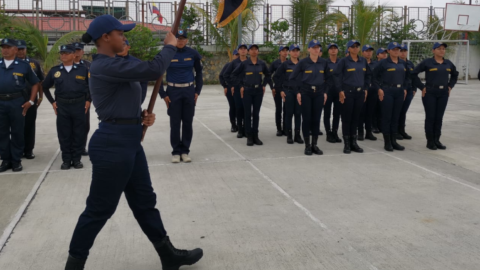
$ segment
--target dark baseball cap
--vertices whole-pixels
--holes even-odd
[[[69,45],[64,45],[60,46],[60,52],[68,52],[72,53],[75,52],[75,47],[71,44],[67,44]]]
[[[20,49],[26,49],[27,47],[26,41],[24,40],[17,40],[17,48]]]
[[[127,32],[133,29],[136,25],[135,23],[131,24],[123,24],[117,19],[110,15],[102,15],[95,18],[90,24],[87,30],[87,34],[91,35],[93,42],[100,38],[104,34],[109,33],[114,30],[118,30],[122,31]]]
[[[17,41],[15,39],[5,38],[3,40],[2,38],[2,42],[1,40],[0,46],[4,46],[4,45],[12,47],[14,47],[18,46]]]

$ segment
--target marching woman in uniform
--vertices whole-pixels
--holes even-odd
[[[338,131],[340,119],[341,105],[338,98],[338,93],[334,89],[334,84],[332,79],[328,84],[327,99],[324,108],[324,126],[326,130],[327,134],[326,140],[331,143],[341,143],[342,141],[338,136]],[[329,67],[332,74],[339,61],[338,54],[339,52],[337,43],[330,43],[327,48],[330,57],[326,59]],[[333,117],[332,124],[330,124],[330,120],[332,113],[332,104],[333,106]]]
[[[274,99],[275,107],[275,119],[277,130],[276,136],[283,136],[287,129],[283,126],[282,128],[282,119],[284,124],[285,125],[285,112],[286,108],[282,101],[282,97],[279,89],[272,89],[272,94]],[[289,52],[289,46],[279,46],[279,58],[270,64],[269,71],[271,75],[274,75],[281,64],[287,61],[287,57]],[[273,80],[275,83],[275,76]]]
[[[248,51],[250,58],[240,63],[231,74],[230,78],[237,78],[238,85],[240,86],[240,92],[244,107],[245,117],[245,132],[247,136],[247,146],[260,145],[264,143],[260,140],[258,135],[259,131],[260,110],[267,83],[273,89],[271,81],[271,75],[264,61],[258,59],[259,47],[255,44],[251,44],[248,49]],[[264,78],[262,82],[262,74]]]
[[[224,94],[226,97],[229,104],[229,117],[231,125],[231,132],[233,133],[238,131],[238,129],[236,119],[236,113],[235,102],[233,94],[230,90],[225,78],[224,74],[228,67],[231,62],[228,62],[222,69],[219,75],[219,80],[224,89]],[[239,57],[238,52],[237,50],[234,50],[232,56],[233,57],[232,61],[238,58]]]
[[[413,138],[410,135],[406,133],[405,129],[406,123],[406,115],[410,106],[412,100],[416,93],[417,88],[412,86],[412,79],[410,75],[408,79],[407,95],[403,104],[401,114],[400,114],[398,130],[397,137],[398,140],[402,140],[404,139],[409,140]],[[414,65],[411,61],[407,59],[408,51],[408,46],[402,43],[399,58],[406,62],[406,68],[410,73],[413,72]]]
[[[425,121],[425,130],[427,141],[427,148],[434,150],[447,148],[440,141],[443,118],[451,91],[457,82],[458,77],[458,73],[454,64],[449,60],[444,58],[446,52],[447,44],[436,42],[433,46],[433,51],[434,57],[426,59],[416,66],[412,73],[413,85],[422,90],[422,100],[424,107],[426,116]],[[424,85],[418,77],[420,72],[425,72],[426,82]]]
[[[90,250],[97,235],[115,211],[123,192],[130,207],[142,230],[152,243],[160,257],[163,270],[178,270],[180,266],[195,264],[203,255],[202,249],[188,250],[178,250],[172,245],[166,232],[159,211],[155,208],[156,196],[153,190],[145,154],[141,142],[143,125],[151,126],[155,120],[155,115],[141,110],[142,89],[139,82],[155,80],[165,72],[176,52],[176,38],[170,31],[164,40],[165,45],[161,52],[150,62],[134,62],[115,56],[123,51],[125,43],[124,32],[132,30],[135,24],[123,24],[110,15],[102,15],[92,21],[82,39],[87,43],[93,40],[98,50],[91,65],[89,83],[93,102],[100,121],[99,127],[92,136],[89,145],[89,153],[92,164],[92,181],[86,207],[78,221],[70,245],[69,255],[65,270],[83,270]]]
[[[309,155],[316,154],[321,156],[324,152],[317,147],[318,141],[321,113],[327,97],[327,83],[330,77],[330,69],[326,60],[320,57],[321,47],[320,43],[316,40],[311,40],[308,45],[309,56],[299,61],[290,76],[290,80],[296,80],[295,84],[297,91],[297,99],[302,108],[302,116],[303,120],[302,127],[305,143],[304,155]],[[312,140],[310,140],[310,134],[312,134]]]
[[[373,135],[372,130],[372,125],[373,117],[377,103],[378,99],[378,95],[377,91],[374,87],[370,86],[368,90],[367,98],[362,109],[362,112],[360,116],[358,131],[358,140],[361,141],[368,139],[374,141],[378,139]],[[373,61],[372,59],[374,48],[368,44],[363,46],[362,51],[362,55],[367,61],[369,65],[372,72],[379,62],[377,61]],[[366,133],[363,132],[365,127]]]
[[[291,79],[289,75],[293,72],[294,67],[298,64],[299,60],[300,49],[298,45],[294,44],[289,47],[290,55],[290,59],[282,63],[280,67],[277,69],[273,78],[275,84],[273,89],[277,92],[279,92],[283,100],[285,110],[284,127],[287,133],[287,144],[293,144],[295,140],[296,143],[303,144],[304,142],[300,134],[301,122],[301,107],[297,101],[295,83],[296,82],[295,78]],[[295,138],[292,137],[292,117],[295,116]]]
[[[377,134],[381,133],[381,106],[380,102],[377,97],[376,100],[377,101],[374,116],[373,114],[372,129],[373,133]],[[388,54],[387,55],[387,51],[385,48],[381,47],[376,52],[377,61],[373,62],[375,63],[373,67],[374,68],[380,61],[387,58]],[[373,73],[373,68],[372,70]],[[378,98],[378,93],[377,96]]]
[[[410,72],[406,69],[406,63],[399,58],[401,46],[398,42],[391,42],[387,48],[390,55],[385,59],[380,61],[378,65],[374,70],[373,83],[374,87],[378,92],[378,96],[380,101],[382,114],[382,125],[381,129],[383,133],[384,141],[384,149],[388,151],[398,150],[403,151],[405,148],[397,143],[396,134],[398,130],[398,123],[404,100],[407,94],[408,82]]]
[[[352,151],[360,153],[363,153],[363,149],[358,146],[357,141],[357,131],[359,118],[362,108],[367,96],[371,78],[371,71],[366,59],[358,55],[361,44],[355,40],[350,40],[347,44],[349,55],[339,61],[337,68],[334,71],[336,88],[339,93],[339,98],[342,105],[341,117],[342,119],[342,130],[344,142],[344,153],[349,155]]]

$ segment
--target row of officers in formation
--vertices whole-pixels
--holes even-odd
[[[328,58],[321,58],[324,48],[316,39],[308,43],[308,57],[299,60],[300,48],[296,43],[288,47],[279,46],[279,58],[268,67],[264,61],[258,59],[259,47],[255,45],[240,44],[233,53],[234,60],[224,66],[219,77],[229,104],[229,115],[232,132],[237,132],[237,138],[247,137],[247,146],[264,144],[259,138],[260,110],[266,86],[270,85],[275,104],[275,118],[277,129],[277,136],[286,136],[288,144],[298,143],[305,144],[304,155],[322,155],[323,151],[318,146],[318,136],[323,134],[320,130],[321,115],[324,110],[323,120],[327,135],[325,140],[331,143],[342,143],[338,133],[340,118],[342,122],[343,152],[348,155],[352,152],[362,153],[363,149],[356,143],[365,139],[376,141],[375,133],[383,133],[385,151],[404,150],[397,140],[412,139],[405,130],[407,112],[417,89],[421,89],[422,100],[425,111],[425,132],[427,140],[427,148],[434,150],[447,148],[440,141],[443,117],[451,91],[457,81],[458,73],[454,64],[445,58],[447,43],[434,43],[432,50],[432,57],[426,59],[416,66],[407,58],[408,50],[407,45],[394,42],[389,43],[387,48],[376,49],[370,45],[362,45],[356,40],[348,41],[345,57],[340,58],[339,45],[332,43],[327,45]],[[426,83],[422,82],[418,75],[425,71]],[[372,60],[375,51],[377,61]],[[362,49],[362,56],[358,55]]]

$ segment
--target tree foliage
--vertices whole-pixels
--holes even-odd
[[[134,29],[130,31],[125,33],[125,36],[128,40],[131,45],[130,54],[144,61],[153,59],[159,51],[158,44],[160,43],[160,39],[154,36],[150,29],[139,24],[137,24]]]

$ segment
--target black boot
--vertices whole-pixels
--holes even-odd
[[[396,134],[396,139],[399,140],[403,140],[404,139],[402,135],[399,133]]]
[[[245,131],[243,126],[238,128],[237,138],[243,138],[245,135]]]
[[[23,167],[21,162],[12,162],[12,171],[15,172],[19,172],[23,170]]]
[[[233,124],[231,124],[231,132],[234,133],[238,131],[238,129],[237,125]]]
[[[254,144],[253,138],[253,134],[249,133],[246,134],[247,136],[246,135],[247,139],[247,146],[253,146]]]
[[[440,142],[439,140],[441,136],[442,135],[436,134],[435,133],[434,139],[434,143],[438,149],[445,150],[447,147]]]
[[[434,135],[432,134],[426,134],[427,142],[427,143],[426,147],[431,150],[437,150],[437,147],[435,143],[434,142]]]
[[[405,150],[405,147],[402,146],[397,143],[396,135],[398,134],[392,134],[391,137],[391,141],[393,149],[401,151]]]
[[[12,166],[11,162],[7,161],[2,161],[2,164],[0,166],[0,172],[4,172],[7,171],[7,170],[12,168]]]
[[[364,141],[364,132],[363,127],[362,129],[358,129],[358,133],[357,137],[359,138],[356,138],[360,141]]]
[[[86,260],[77,259],[69,255],[65,268],[65,270],[83,270],[86,262]]]
[[[71,162],[63,162],[61,166],[61,170],[69,170],[71,166]]]
[[[337,131],[338,130],[333,130],[332,132],[335,139],[335,142],[340,143],[343,141],[339,138]]]
[[[380,132],[377,125],[375,124],[373,124],[372,127],[372,132],[376,134],[379,134]]]
[[[27,159],[33,159],[35,158],[35,154],[34,156],[33,151],[27,151],[24,153],[24,157]]]
[[[295,135],[294,140],[296,143],[303,144],[304,142],[300,134],[300,130],[295,130]]]
[[[283,136],[283,130],[281,126],[282,125],[277,123],[277,129],[276,136]]]
[[[255,145],[263,145],[263,143],[259,138],[258,133],[259,132],[253,134],[253,141]]]
[[[87,150],[85,149],[84,149],[81,154],[83,156],[88,156],[89,154]]]
[[[346,154],[350,154],[351,153],[350,142],[350,137],[348,136],[343,136],[344,144],[344,148],[343,152]]]
[[[335,143],[336,141],[332,131],[328,130],[325,132],[327,132],[326,141],[331,143]]]
[[[368,130],[366,133],[365,139],[372,140],[372,141],[376,141],[377,139],[378,138],[374,136],[371,130]]]
[[[350,146],[352,151],[359,153],[363,153],[363,149],[358,146],[357,141],[357,135],[355,135],[350,137]]]
[[[313,136],[312,139],[312,152],[316,154],[317,155],[323,155],[323,151],[319,149],[317,145],[318,141],[318,136]]]
[[[304,154],[307,155],[312,155],[312,147],[310,143],[310,136],[306,137],[305,138],[305,147]]]
[[[319,135],[322,136],[323,134],[323,133],[320,129],[319,127]]]
[[[405,132],[405,126],[401,127],[399,127],[398,132],[403,138],[403,139],[410,140],[412,139],[412,136],[411,136]]]
[[[158,243],[154,243],[154,246],[161,260],[163,270],[179,270],[180,267],[184,265],[192,265],[199,261],[203,256],[203,250],[198,248],[193,250],[182,250],[176,249],[170,241],[167,235],[162,241]]]
[[[72,164],[72,165],[75,169],[79,169],[83,168],[83,163],[80,161],[74,161]]]
[[[391,135],[389,134],[383,134],[384,142],[384,149],[387,151],[392,152],[393,150],[391,138]]]
[[[288,130],[287,135],[287,142],[288,144],[292,144],[294,143],[292,134],[292,130]]]

